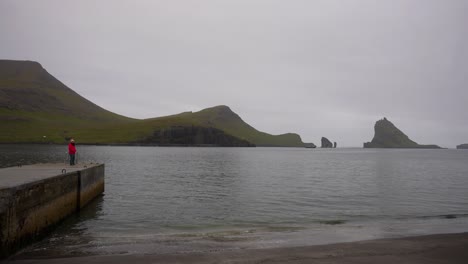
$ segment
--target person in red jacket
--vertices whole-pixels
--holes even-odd
[[[73,138],[70,141],[69,145],[68,146],[68,150],[70,158],[70,165],[75,165],[75,157],[76,151],[75,142]]]

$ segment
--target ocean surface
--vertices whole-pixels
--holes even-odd
[[[468,231],[468,150],[354,149],[247,148],[138,147],[78,146],[77,162],[105,162],[105,194],[93,202],[81,213],[70,218],[47,238],[23,250],[20,255],[24,257],[60,257],[78,255],[138,254],[152,254],[220,251],[250,248],[286,247],[404,236]],[[0,145],[0,167],[41,162],[67,162],[67,146],[47,145]]]

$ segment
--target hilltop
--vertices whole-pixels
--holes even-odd
[[[272,135],[257,130],[242,120],[240,116],[233,112],[228,106],[221,105],[201,110],[198,112],[186,112],[179,114],[170,116],[148,119],[144,120],[143,122],[153,127],[153,134],[150,138],[158,138],[161,133],[167,133],[168,129],[173,131],[176,130],[180,131],[180,127],[193,126],[217,129],[227,134],[259,146],[278,146],[303,147],[304,145],[299,135],[290,133],[281,135]],[[148,142],[148,138],[142,138],[141,142]]]
[[[364,143],[364,148],[441,148],[436,145],[421,145],[413,141],[405,134],[400,130],[391,122],[384,117],[382,120],[377,121],[374,127],[375,132],[374,137],[371,142]]]
[[[214,127],[222,130],[230,134],[253,143],[260,146],[284,146],[303,147],[304,144],[298,134],[289,133],[278,135],[271,135],[267,133],[259,131],[242,120],[240,116],[235,113],[226,105],[216,106],[217,107],[208,108],[193,114],[192,118],[196,120],[205,126]]]
[[[0,60],[0,143],[63,143],[67,138],[74,137],[81,143],[98,144],[144,144],[167,145],[207,145],[234,146],[278,146],[303,147],[304,145],[299,135],[290,133],[279,135],[273,135],[259,131],[245,122],[227,106],[219,106],[208,108],[198,112],[186,112],[174,115],[140,120],[119,115],[102,108],[79,95],[46,71],[39,63],[31,61]]]

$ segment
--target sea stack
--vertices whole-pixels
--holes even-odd
[[[321,148],[333,148],[333,146],[332,142],[327,139],[328,138],[322,137],[321,140]]]
[[[455,148],[460,149],[468,149],[468,143],[463,144],[459,145]]]
[[[337,142],[334,142],[333,144],[333,148],[337,148]]]
[[[375,133],[374,137],[371,142],[364,143],[364,148],[430,148],[437,149],[441,147],[434,145],[421,145],[413,141],[405,134],[400,130],[392,123],[384,117],[382,120],[377,121],[374,127]]]

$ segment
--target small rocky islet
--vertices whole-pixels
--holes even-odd
[[[466,144],[461,144],[456,146],[457,149],[468,149],[468,143],[464,143]]]
[[[440,149],[441,147],[434,145],[423,145],[419,144],[412,140],[385,117],[375,123],[374,129],[375,133],[373,138],[371,142],[367,142],[363,144],[363,148],[417,148],[436,149]]]
[[[328,138],[324,137],[322,137],[321,140],[321,148],[335,148],[337,147],[337,143],[335,142],[332,143]]]

